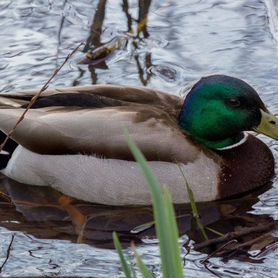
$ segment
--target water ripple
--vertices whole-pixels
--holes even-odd
[[[193,0],[164,2],[153,0],[150,9],[148,20],[148,36],[140,41],[136,50],[132,44],[108,62],[108,69],[96,69],[90,72],[86,66],[77,65],[74,60],[65,67],[52,86],[87,85],[93,83],[111,83],[139,86],[145,85],[177,94],[184,94],[194,81],[205,75],[219,73],[237,76],[249,82],[257,89],[269,108],[276,114],[278,113],[277,86],[277,42],[278,38],[277,15],[277,1],[269,0],[261,1],[257,0],[221,1],[214,0],[202,1]],[[57,66],[77,44],[89,37],[91,26],[98,1],[85,0],[79,1],[67,0],[63,1],[53,0],[29,0],[15,1],[1,0],[0,7],[1,26],[0,33],[1,44],[0,55],[0,92],[8,92],[13,90],[30,89],[41,87]],[[114,250],[105,250],[60,240],[40,240],[20,232],[16,232],[11,255],[2,272],[2,276],[43,275],[67,275],[87,277],[97,277],[122,276],[117,255]],[[207,255],[196,252],[191,252],[185,256],[186,277],[215,277],[214,273],[227,277],[276,277],[278,273],[276,265],[278,253],[270,252],[263,257],[264,262],[260,264],[230,261],[226,263],[216,258],[210,258],[206,267],[202,262]],[[100,43],[107,42],[116,35],[125,33],[128,29],[127,19],[119,1],[108,1]],[[273,188],[262,195],[259,202],[253,207],[253,214],[268,214],[277,220],[278,182],[275,177]],[[147,242],[137,250],[156,275],[160,274],[158,245],[154,242]],[[13,232],[0,227],[0,261],[5,259],[7,247]],[[138,14],[137,0],[129,1],[130,18],[136,18]],[[269,145],[277,158],[278,150],[277,143],[270,139],[259,137]],[[136,30],[136,22],[132,19],[132,28]],[[85,56],[81,49],[78,56]],[[127,248],[126,252],[130,255],[131,251]]]

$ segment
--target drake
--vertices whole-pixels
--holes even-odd
[[[148,160],[151,167],[161,183],[169,188],[175,203],[185,203],[189,202],[183,176],[177,164],[181,167],[194,193],[196,201],[201,202],[225,198],[254,189],[270,181],[274,173],[274,159],[270,150],[261,140],[244,131],[256,131],[278,140],[278,122],[276,117],[269,112],[255,90],[242,80],[224,75],[214,75],[203,78],[194,85],[184,100],[179,97],[151,89],[108,85],[100,85],[47,90],[30,109],[1,153],[0,162],[1,172],[8,177],[20,183],[41,186],[50,186],[69,196],[86,201],[111,205],[151,205],[150,193],[140,169],[132,156],[122,129],[126,128]],[[15,124],[36,91],[4,94],[0,98],[0,127],[2,139]]]

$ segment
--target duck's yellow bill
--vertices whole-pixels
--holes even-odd
[[[262,115],[260,124],[256,127],[254,129],[256,132],[261,133],[265,135],[274,139],[278,140],[278,121],[277,117],[272,114],[268,112],[266,112],[261,109],[260,110]]]

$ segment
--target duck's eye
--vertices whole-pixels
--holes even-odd
[[[231,107],[238,107],[242,104],[241,103],[238,99],[234,98],[231,98],[226,100],[226,104]]]

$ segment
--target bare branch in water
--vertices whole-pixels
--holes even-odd
[[[233,232],[228,233],[223,236],[217,238],[211,239],[205,241],[194,245],[194,250],[196,250],[197,251],[202,249],[213,244],[215,244],[227,241],[233,239],[238,238],[251,233],[267,231],[275,228],[276,227],[276,223],[271,223],[267,225],[259,225],[255,227],[246,228],[242,228],[241,230]]]
[[[15,234],[12,234],[10,242],[8,246],[7,252],[6,253],[6,257],[4,261],[0,267],[0,273],[1,273],[8,260],[9,259],[12,246],[15,236]]]
[[[0,146],[0,150],[1,152],[9,139],[13,134],[15,131],[17,127],[24,118],[27,112],[41,95],[48,87],[48,86],[53,79],[59,72],[67,62],[78,50],[83,44],[84,46],[84,42],[82,42],[69,54],[67,56],[62,64],[57,68],[56,69],[52,75],[43,86],[37,94],[33,97],[24,111],[12,129],[8,132],[6,137],[2,144]]]

